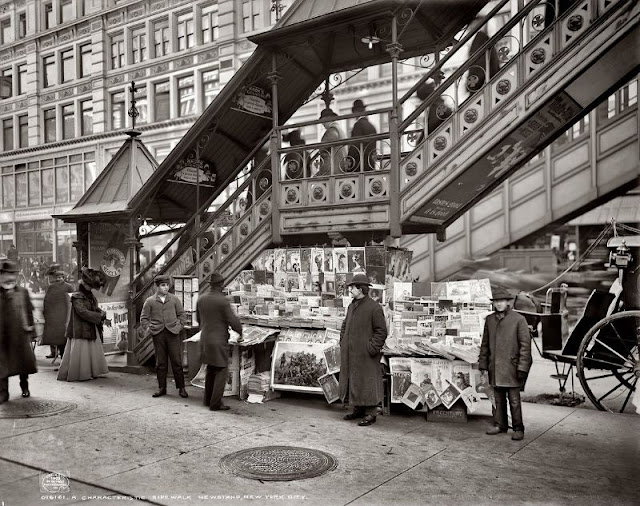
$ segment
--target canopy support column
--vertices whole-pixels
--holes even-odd
[[[399,238],[402,234],[400,222],[400,144],[398,125],[399,125],[399,110],[400,104],[398,98],[398,62],[399,56],[403,49],[402,45],[398,43],[397,22],[396,16],[394,15],[391,22],[392,32],[392,42],[386,46],[386,51],[391,55],[392,73],[392,97],[393,103],[390,115],[389,126],[391,164],[390,167],[390,209],[389,213],[390,221],[390,235],[395,238]]]
[[[136,325],[136,310],[134,301],[135,291],[135,285],[133,281],[137,272],[135,268],[138,248],[141,244],[136,237],[136,218],[129,218],[129,231],[128,236],[125,240],[125,244],[128,246],[129,268],[129,289],[128,294],[129,298],[128,305],[128,318],[127,359],[127,365],[134,366],[138,365],[134,350],[137,344],[137,336],[135,331]]]
[[[280,244],[282,241],[280,230],[280,214],[279,210],[280,202],[280,166],[278,153],[281,146],[280,134],[277,129],[279,125],[278,104],[278,83],[280,76],[277,71],[277,56],[274,51],[272,54],[272,69],[269,73],[268,78],[272,86],[272,132],[270,140],[270,147],[272,178],[272,201],[271,205],[272,213],[272,239],[275,244]]]

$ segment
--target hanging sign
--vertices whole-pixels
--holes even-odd
[[[176,167],[176,171],[173,173],[172,180],[176,182],[198,185],[213,186],[216,179],[216,175],[209,165],[198,159],[187,159],[189,160],[179,162]]]
[[[271,93],[257,86],[250,86],[244,88],[234,97],[231,109],[269,119],[271,119],[272,111],[272,104]]]

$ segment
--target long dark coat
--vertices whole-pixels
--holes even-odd
[[[33,316],[33,308],[27,290],[18,286],[14,290],[7,292],[0,288],[0,379],[20,374],[32,374],[37,372],[36,361],[31,345],[31,339],[33,332],[34,321]]]
[[[196,307],[197,318],[201,329],[200,349],[201,350],[201,363],[218,367],[227,367],[229,356],[229,326],[238,333],[242,334],[242,325],[232,309],[229,302],[222,292],[214,287],[199,298]]]
[[[387,337],[387,328],[383,310],[379,303],[372,300],[368,295],[362,299],[355,300],[349,305],[346,317],[342,325],[340,342],[341,356],[340,383],[340,397],[344,403],[346,399],[352,406],[374,406],[383,401],[383,394],[382,373],[380,364],[381,350]]]
[[[498,319],[495,313],[488,315],[486,319],[479,358],[479,369],[488,370],[490,384],[495,387],[520,387],[523,383],[518,378],[518,371],[524,371],[527,375],[532,364],[531,347],[531,337],[526,319],[519,313],[509,308],[502,319]]]
[[[372,123],[366,117],[362,117],[357,120],[352,129],[351,137],[360,137],[364,136],[375,135],[377,132]],[[372,156],[376,149],[376,145],[375,141],[364,141],[363,154],[364,164],[363,162],[364,171],[371,171],[375,169],[375,164],[372,159]],[[360,171],[360,155],[359,142],[358,145],[349,145],[349,156],[354,159],[354,171]]]
[[[103,333],[103,315],[96,298],[90,290],[80,285],[80,290],[72,294],[71,301],[72,309],[67,328],[66,337],[69,339],[83,339],[92,340],[96,338],[96,328],[101,341]]]
[[[42,345],[54,345],[61,346],[66,343],[66,331],[70,308],[71,306],[69,294],[74,292],[73,286],[63,281],[52,283],[48,288],[45,295],[43,303],[43,310],[45,322],[42,340]]]

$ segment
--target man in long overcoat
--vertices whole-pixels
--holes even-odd
[[[222,292],[224,278],[217,272],[213,272],[209,279],[210,291],[199,297],[196,306],[196,313],[201,330],[200,347],[202,364],[207,364],[205,382],[205,390],[203,402],[211,411],[228,410],[229,406],[224,405],[222,401],[225,385],[227,381],[229,353],[229,327],[242,336],[242,326],[238,318],[233,311],[228,300]]]
[[[362,113],[363,115],[358,118],[353,127],[351,133],[352,138],[375,135],[378,132],[365,114],[366,107],[361,99],[356,99],[353,104],[352,109],[352,113]],[[363,141],[364,145],[362,149],[363,153],[363,171],[371,171],[375,169],[375,163],[372,159],[376,149],[376,145],[375,141]],[[348,152],[349,156],[354,162],[354,171],[360,172],[360,152],[359,145],[350,144]]]
[[[363,419],[359,422],[359,426],[368,426],[376,421],[376,411],[378,404],[383,401],[383,391],[382,372],[380,364],[382,348],[387,337],[386,321],[382,307],[368,296],[370,284],[365,274],[356,274],[348,285],[353,301],[348,307],[347,314],[342,326],[340,341],[341,358],[340,381],[340,397],[344,403],[348,403],[353,406],[353,411],[345,416],[345,420]]]
[[[506,408],[507,396],[512,417],[513,433],[512,440],[522,440],[524,436],[524,427],[521,408],[520,390],[527,376],[532,363],[531,348],[531,337],[527,322],[524,316],[511,309],[510,304],[513,297],[508,291],[500,288],[493,291],[493,303],[496,311],[486,317],[479,359],[479,370],[488,371],[489,381],[494,391],[495,401],[494,426],[486,432],[491,435],[508,432],[508,420]]]
[[[52,353],[46,358],[56,358],[56,353],[62,357],[66,343],[66,330],[71,304],[69,295],[75,291],[73,286],[65,281],[65,273],[62,271],[54,271],[55,281],[49,285],[45,294],[43,305],[43,312],[45,321],[42,342],[43,345],[50,345],[52,348]]]
[[[8,378],[19,374],[22,397],[30,397],[28,375],[37,372],[35,356],[31,347],[31,340],[34,330],[33,308],[27,290],[16,285],[17,277],[19,270],[16,263],[11,260],[3,260],[0,266],[0,404],[9,400]]]

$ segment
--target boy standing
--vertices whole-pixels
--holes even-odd
[[[513,431],[512,440],[520,440],[524,439],[524,428],[521,407],[520,390],[527,376],[532,363],[531,350],[531,338],[527,322],[524,316],[511,309],[510,304],[513,297],[508,291],[500,288],[493,291],[492,301],[496,310],[486,318],[479,358],[479,370],[488,371],[490,383],[494,390],[495,399],[494,426],[486,432],[490,435],[508,432],[506,402],[508,397],[512,419]]]
[[[170,283],[170,277],[166,275],[157,275],[154,281],[156,286],[156,294],[150,297],[145,301],[141,315],[140,322],[144,331],[149,330],[152,334],[155,351],[156,363],[156,371],[159,388],[152,396],[157,397],[166,395],[168,361],[170,361],[175,381],[180,397],[187,398],[188,394],[185,389],[184,373],[182,368],[181,345],[180,333],[187,322],[187,315],[179,299],[174,295],[169,293]]]

